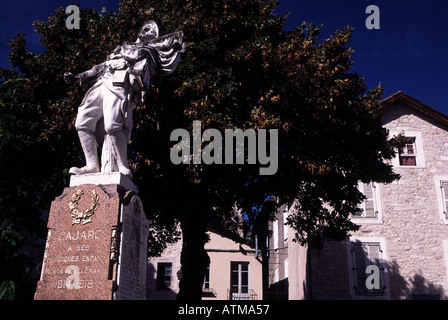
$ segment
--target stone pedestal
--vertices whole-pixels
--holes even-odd
[[[96,174],[72,177],[69,187],[64,189],[64,193],[52,202],[48,224],[48,233],[41,276],[35,295],[35,300],[81,300],[146,299],[146,286],[147,243],[149,223],[145,216],[140,198],[138,196],[136,187],[129,178],[118,173],[108,175]]]

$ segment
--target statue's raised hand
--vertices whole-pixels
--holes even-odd
[[[68,72],[64,73],[64,79],[67,84],[74,84],[78,82],[79,82],[79,78],[71,73],[72,72]]]

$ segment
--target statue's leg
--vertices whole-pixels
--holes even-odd
[[[98,160],[98,154],[96,137],[94,133],[87,131],[80,130],[78,133],[82,148],[85,156],[86,162],[86,166],[79,168],[73,167],[69,170],[69,174],[78,175],[90,173],[96,173],[100,171]]]
[[[127,149],[128,141],[125,134],[121,129],[110,134],[111,139],[115,150],[116,150],[117,160],[117,165],[120,173],[127,176],[132,177],[132,173],[128,166],[127,155]]]
[[[86,161],[86,166],[80,168],[74,167],[69,170],[69,173],[76,175],[91,173],[96,173],[100,171],[98,159],[98,146],[95,134],[97,123],[103,118],[102,107],[102,100],[101,89],[102,85],[100,81],[93,85],[86,94],[81,104],[78,109],[78,113],[75,124]]]
[[[120,99],[113,93],[106,89],[103,91],[103,106],[104,128],[106,133],[110,135],[113,147],[115,150],[117,164],[119,172],[125,175],[132,177],[132,173],[128,166],[127,151],[127,146],[129,141],[123,129],[124,128],[123,123],[124,122],[123,115],[123,105],[125,101]]]

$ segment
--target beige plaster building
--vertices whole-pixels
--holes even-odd
[[[217,233],[210,232],[210,241],[204,246],[211,260],[209,270],[209,275],[204,284],[204,293],[209,291],[209,294],[204,294],[204,299],[231,300],[258,300],[263,298],[262,271],[262,266],[261,255],[257,255],[255,248],[250,242],[242,243],[238,243]]]
[[[216,232],[209,231],[210,241],[204,246],[211,260],[205,279],[203,289],[203,300],[257,300],[263,298],[262,266],[261,260],[261,255],[256,256],[256,251],[254,246],[250,241],[240,238],[233,240],[228,237],[222,236]],[[147,289],[147,298],[151,300],[169,300],[176,299],[176,296],[179,291],[179,277],[181,273],[180,257],[182,246],[182,240],[165,249],[161,256],[157,258],[150,258],[148,262]]]

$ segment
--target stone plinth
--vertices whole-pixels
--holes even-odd
[[[135,193],[129,193],[126,199],[127,203],[123,208],[121,215],[121,233],[117,283],[118,288],[114,295],[114,299],[121,300],[146,300],[146,283],[147,261],[147,244],[149,232],[149,223],[145,216],[140,198]]]
[[[135,187],[130,179],[119,174],[109,175],[98,175],[73,176],[68,188],[52,202],[48,224],[48,234],[41,276],[34,299],[41,300],[100,300],[123,299],[145,299],[145,292],[146,274],[148,223]]]
[[[138,189],[136,185],[132,181],[129,177],[119,173],[120,172],[114,172],[109,174],[99,173],[88,174],[76,176],[72,176],[69,183],[69,187],[73,187],[85,184],[104,185],[112,185],[114,184],[122,186],[124,189],[138,193]]]

